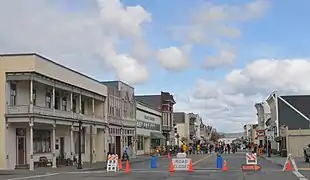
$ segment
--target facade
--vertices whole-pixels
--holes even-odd
[[[268,131],[266,124],[267,120],[270,119],[270,109],[268,103],[264,102],[260,102],[262,103],[257,103],[253,106],[257,109],[258,127],[258,136],[259,144],[263,145],[266,144],[267,144],[267,139],[273,139],[273,138]],[[268,138],[267,136],[268,134]]]
[[[143,102],[136,101],[136,111],[137,125],[136,132],[137,140],[136,145],[137,149],[136,154],[139,155],[146,154],[150,154],[154,152],[156,148],[157,147],[163,144],[166,139],[162,134],[162,127],[161,122],[162,116],[162,112],[158,109],[143,103]]]
[[[52,168],[66,160],[71,159],[78,153],[78,131],[81,131],[82,137],[81,149],[82,151],[82,161],[94,162],[99,161],[104,161],[106,157],[107,137],[108,133],[107,129],[107,88],[99,82],[93,79],[51,61],[37,54],[12,54],[8,55],[0,55],[0,96],[4,97],[0,105],[0,132],[2,133],[0,137],[0,168],[10,169],[19,168],[28,168],[32,171],[42,157],[52,162]],[[82,128],[78,129],[81,122]]]
[[[248,124],[244,125],[244,139],[247,143],[252,144],[252,143],[257,144],[258,144],[257,134],[256,131],[258,127],[258,124]]]
[[[308,110],[308,106],[310,102],[310,95],[298,95],[284,96],[280,96],[276,90],[268,97],[267,102],[269,105],[271,113],[270,119],[267,120],[266,124],[267,128],[273,139],[271,139],[272,149],[278,151],[287,150],[293,146],[289,147],[287,142],[288,140],[287,134],[282,132],[286,130],[291,133],[295,135],[294,146],[302,149],[305,144],[305,140],[299,140],[306,136],[300,131],[307,131],[310,126],[310,111]],[[299,130],[301,134],[297,135]]]
[[[135,130],[136,124],[136,107],[134,95],[134,88],[120,81],[105,81],[107,82],[100,82],[108,87],[108,116],[107,120],[109,125],[108,152],[112,152],[117,153],[120,157],[125,148],[129,149],[129,156],[135,156],[136,149],[135,148],[136,134]]]
[[[174,121],[175,125],[174,129],[175,137],[175,144],[179,146],[180,145],[182,144],[182,140],[188,141],[190,139],[189,132],[189,115],[187,113],[181,112],[175,112],[174,115]]]
[[[175,101],[173,95],[172,95],[168,92],[161,92],[161,94],[159,95],[142,95],[136,96],[136,100],[137,100],[153,107],[155,107],[161,110],[162,112],[162,132],[166,139],[165,145],[175,145],[175,140],[173,128],[174,128],[173,115],[173,107],[176,102]]]
[[[189,114],[189,122],[190,120],[189,125],[190,139],[193,143],[194,142],[201,139],[200,136],[200,119],[198,114],[190,113]],[[199,132],[198,130],[199,128]]]

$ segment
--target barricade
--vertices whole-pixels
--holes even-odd
[[[255,153],[246,153],[246,164],[252,164],[256,165],[257,163],[257,154]]]
[[[115,171],[119,170],[118,167],[118,155],[108,155],[107,166],[107,172],[117,172]]]
[[[180,171],[184,171],[193,172],[192,161],[192,159],[186,157],[186,153],[178,153],[176,158],[172,158],[170,166],[171,166],[169,170],[171,172]]]
[[[246,153],[246,164],[242,165],[241,166],[242,171],[259,171],[261,170],[261,166],[258,164],[257,159],[257,154],[255,153]]]

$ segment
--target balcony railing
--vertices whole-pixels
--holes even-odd
[[[32,110],[30,107],[30,105],[19,105],[17,106],[7,106],[7,114],[10,115],[19,115],[32,113],[38,115],[51,116],[63,118],[71,118],[76,119],[80,118],[81,120],[90,121],[104,122],[104,117],[89,115],[74,113],[70,111],[65,111],[44,107],[34,106]]]
[[[169,126],[167,125],[163,125],[162,128],[163,131],[172,131],[173,127],[169,125]]]

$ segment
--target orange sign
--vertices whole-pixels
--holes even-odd
[[[260,171],[261,169],[260,165],[256,165],[246,164],[241,166],[242,171]]]

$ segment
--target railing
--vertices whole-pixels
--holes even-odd
[[[80,118],[83,120],[89,121],[104,122],[105,120],[105,118],[104,117],[89,115],[79,115],[78,113],[74,113],[70,111],[64,111],[45,107],[35,106],[34,106],[31,110],[30,105],[18,105],[16,106],[7,106],[7,111],[6,113],[10,115],[17,115],[33,113],[34,114],[48,116],[52,116],[64,118],[71,118],[76,119]]]
[[[123,120],[123,125],[126,126],[135,127],[137,122],[135,121],[137,120]]]
[[[170,131],[174,128],[171,126],[167,125],[163,125],[162,128],[163,131]]]

